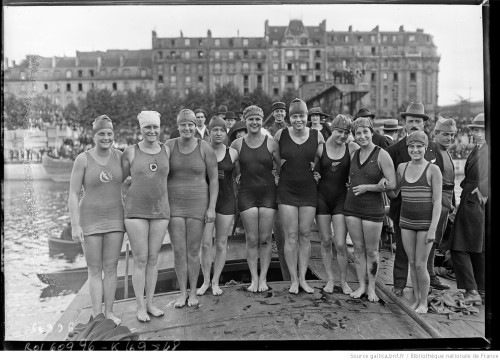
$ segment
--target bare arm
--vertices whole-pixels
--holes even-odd
[[[396,182],[397,184],[396,176],[394,168],[394,164],[390,156],[385,150],[381,149],[379,153],[378,162],[381,169],[384,175],[384,177],[387,181],[383,190],[382,191],[388,190],[392,190],[396,188]]]
[[[403,171],[404,168],[407,163],[401,163],[398,167],[397,171],[396,172],[396,186],[394,189],[394,190],[387,191],[387,194],[389,198],[396,198],[400,192],[402,175]]]
[[[79,207],[80,195],[83,183],[83,181],[87,164],[86,155],[82,152],[75,160],[72,171],[70,179],[70,187],[68,199],[68,205],[71,221],[72,235],[72,239],[76,242],[82,243],[84,240],[83,231],[79,222]]]
[[[215,221],[215,208],[218,195],[219,186],[218,179],[218,169],[217,160],[215,152],[210,145],[206,142],[202,142],[202,149],[205,155],[205,161],[207,174],[209,181],[209,203],[207,211],[206,210],[205,221],[207,223],[211,223]]]
[[[442,175],[440,170],[437,165],[431,164],[429,168],[430,174],[428,177],[430,176],[430,182],[432,189],[432,200],[433,206],[431,223],[428,231],[426,240],[428,244],[429,243],[434,242],[436,235],[436,231],[439,220],[441,214],[442,206]]]
[[[275,181],[277,185],[277,182],[278,184],[281,167],[281,158],[280,154],[278,141],[275,140],[275,139],[269,138],[267,143],[269,152],[271,153],[275,167],[274,166],[275,172]]]
[[[279,129],[276,133],[274,137],[275,140],[279,142],[282,132],[283,129]]]

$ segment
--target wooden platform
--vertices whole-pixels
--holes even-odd
[[[164,317],[154,318],[148,323],[140,323],[136,317],[136,306],[134,298],[115,302],[115,313],[122,318],[122,324],[139,333],[142,340],[330,340],[425,339],[431,337],[417,323],[383,293],[377,292],[382,301],[374,303],[368,301],[366,297],[357,300],[343,294],[337,285],[333,294],[323,293],[326,275],[323,266],[317,232],[312,233],[310,269],[320,280],[308,282],[316,289],[314,294],[300,293],[294,296],[288,292],[289,282],[269,282],[271,290],[261,293],[251,293],[246,290],[247,285],[222,286],[224,293],[220,296],[213,296],[209,291],[200,298],[200,304],[196,307],[173,308],[173,304],[179,292],[162,293],[155,296],[155,302],[166,312]],[[484,306],[479,306],[479,316],[461,316],[453,320],[443,315],[429,314],[422,316],[446,338],[485,337],[485,321]],[[63,332],[54,331],[47,337],[46,341],[63,340],[67,337],[68,325],[88,322],[91,310],[87,284],[86,283],[59,321],[63,326]],[[392,289],[392,258],[390,252],[382,251],[380,255],[379,279]],[[245,242],[241,239],[228,242],[228,259],[245,259]],[[354,265],[349,263],[347,281],[354,290],[358,285]],[[160,267],[172,267],[173,256],[171,251],[160,255]],[[411,293],[410,281],[403,297],[408,300]],[[334,261],[336,285],[339,280],[338,264]],[[445,279],[441,280],[456,290],[455,283]],[[120,263],[118,274],[124,275],[124,265]],[[132,268],[129,264],[129,274]]]

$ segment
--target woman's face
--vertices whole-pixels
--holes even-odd
[[[246,122],[248,133],[252,134],[256,134],[259,133],[261,128],[262,128],[262,124],[263,118],[257,115],[253,115],[246,118]]]
[[[159,136],[160,128],[158,125],[154,124],[150,124],[141,128],[141,133],[144,141],[153,142],[157,141]]]
[[[347,130],[336,128],[335,127],[332,131],[332,133],[331,137],[334,142],[339,145],[345,143],[349,136],[350,132]]]
[[[423,159],[425,154],[426,148],[422,143],[417,142],[413,142],[408,145],[408,153],[411,159],[414,160],[418,160]]]
[[[111,147],[113,143],[114,139],[114,134],[113,130],[109,129],[101,129],[95,133],[93,138],[96,145],[96,147],[98,147],[102,149],[107,149]]]
[[[297,130],[301,130],[305,129],[307,121],[307,115],[306,113],[302,113],[298,114],[298,113],[290,116],[290,122],[293,128]]]
[[[484,142],[485,140],[485,132],[484,128],[472,128],[472,133],[474,140],[475,143],[479,143],[480,144]]]
[[[212,130],[210,132],[211,139],[213,144],[219,144],[223,143],[226,138],[227,134],[225,128],[220,126],[219,126],[212,128]]]
[[[320,122],[321,118],[320,115],[316,114],[314,114],[310,116],[311,122],[311,123],[316,125],[321,123]]]
[[[247,133],[247,131],[243,129],[238,131],[237,131],[235,136],[236,138],[236,139],[244,137]]]
[[[356,143],[361,147],[365,147],[371,144],[372,142],[372,134],[373,136],[371,129],[368,127],[358,126],[355,131],[354,136]]]
[[[178,129],[181,137],[184,138],[188,139],[194,137],[196,126],[193,122],[186,122],[178,125]]]

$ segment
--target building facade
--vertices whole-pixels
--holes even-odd
[[[176,37],[162,38],[152,31],[152,49],[135,51],[109,50],[105,52],[78,52],[75,58],[41,58],[39,67],[36,92],[45,92],[63,105],[76,100],[88,90],[96,87],[119,91],[139,87],[154,91],[166,87],[180,94],[188,94],[190,90],[196,89],[206,92],[213,92],[217,87],[230,83],[235,84],[243,96],[259,87],[276,100],[289,88],[321,90],[336,84],[354,84],[369,90],[360,101],[360,106],[368,107],[380,116],[393,116],[403,104],[413,101],[420,101],[425,104],[427,113],[431,114],[436,110],[438,101],[438,78],[440,57],[431,35],[424,33],[423,29],[405,31],[402,25],[398,31],[380,31],[378,26],[370,31],[354,31],[351,26],[347,31],[326,31],[326,19],[317,26],[304,26],[301,20],[291,20],[287,26],[271,26],[266,20],[263,37],[213,37],[209,29],[205,37]],[[26,63],[5,70],[5,91],[20,94],[26,93]]]

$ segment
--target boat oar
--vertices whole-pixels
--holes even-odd
[[[128,297],[128,276],[129,258],[129,244],[127,241],[126,246],[126,256],[125,254],[126,260],[125,266],[124,291],[124,299],[127,299]]]

